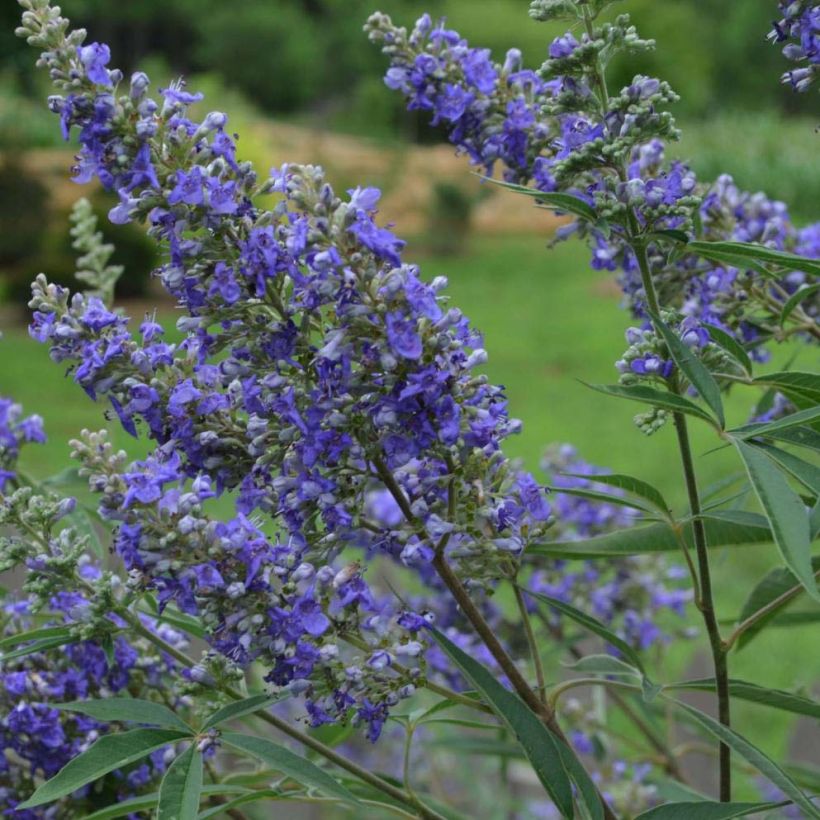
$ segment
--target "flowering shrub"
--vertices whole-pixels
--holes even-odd
[[[99,503],[94,511],[20,474],[14,465],[22,443],[43,440],[42,424],[0,403],[0,569],[26,568],[23,603],[8,606],[8,636],[0,640],[8,808],[12,817],[112,817],[105,804],[170,819],[212,816],[258,801],[320,800],[425,818],[484,811],[468,798],[451,806],[413,772],[413,744],[434,743],[436,731],[494,732],[531,766],[546,795],[526,805],[527,816],[677,818],[689,810],[662,788],[686,775],[653,719],[674,709],[719,743],[721,802],[732,802],[731,751],[805,816],[820,817],[797,778],[743,738],[731,724],[732,697],[817,717],[815,701],[729,678],[729,652],[800,594],[819,599],[810,542],[817,529],[817,469],[784,446],[816,447],[818,378],[792,369],[755,378],[752,365],[787,337],[808,345],[817,339],[818,228],[795,228],[784,204],[739,191],[728,176],[704,185],[683,163],[665,163],[663,141],[678,134],[665,105],[677,99],[668,84],[645,76],[610,94],[605,67],[618,51],[651,49],[623,16],[601,24],[605,0],[535,0],[533,17],[569,19],[576,28],[553,42],[540,70],[525,70],[515,49],[501,65],[425,15],[410,35],[379,13],[366,26],[391,60],[386,83],[450,128],[452,142],[488,173],[502,164],[505,186],[576,219],[560,235],[586,238],[596,267],[617,271],[632,318],[616,384],[595,389],[647,405],[635,422],[646,434],[673,420],[690,508],[678,516],[658,490],[640,479],[588,465],[570,445],[549,449],[543,464],[547,485],[505,457],[502,442],[520,429],[502,391],[480,372],[487,358],[480,335],[446,297],[446,279],[429,281],[402,257],[403,241],[378,221],[379,190],[359,187],[338,196],[319,167],[284,165],[263,178],[239,156],[224,113],[192,114],[202,97],[178,82],[151,97],[149,77],[138,71],[126,82],[105,44],[90,43],[46,0],[23,0],[22,35],[37,48],[59,94],[49,99],[66,138],[80,137],[74,181],[97,179],[120,198],[109,219],[144,222],[166,254],[157,276],[178,305],[180,342],[171,344],[154,314],[134,330],[110,301],[119,275],[86,202],[77,203],[73,231],[84,292],[71,293],[40,275],[32,286],[32,333],[91,399],[104,399],[127,433],[151,441],[151,453],[133,462],[100,432],[81,431],[71,450]],[[785,566],[761,581],[731,634],[717,620],[709,548],[774,542]],[[704,497],[698,483],[687,429],[692,417],[737,449],[764,515]],[[714,675],[699,681],[661,681],[649,650],[692,636],[692,599],[711,650]],[[602,716],[564,693],[578,686],[602,687],[641,741],[636,756]],[[765,392],[751,423],[728,426],[721,394],[746,387]],[[360,739],[391,745],[397,727],[405,733],[402,760],[392,777],[378,772]],[[779,806],[777,802],[721,806],[699,796],[691,817],[735,816]],[[241,731],[240,717],[271,727],[315,754],[308,759],[277,740]],[[718,721],[673,695],[688,688],[716,694]],[[548,648],[565,652],[575,672],[567,679],[545,663]],[[266,765],[230,778],[236,754]],[[194,639],[204,647],[200,659],[188,653]]]

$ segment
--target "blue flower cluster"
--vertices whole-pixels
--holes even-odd
[[[15,810],[15,806],[29,797],[40,780],[54,776],[64,765],[113,728],[107,724],[81,714],[55,708],[62,702],[123,695],[146,698],[166,698],[172,695],[167,685],[174,665],[171,658],[159,655],[143,641],[132,642],[118,635],[108,651],[96,640],[75,641],[54,651],[36,652],[6,661],[0,654],[0,800],[5,815],[18,820],[87,816],[98,807],[156,789],[169,760],[173,758],[173,748],[161,749],[139,764],[114,772],[103,780],[53,805],[29,810]],[[76,592],[64,592],[52,599],[48,612],[38,612],[38,625],[82,621],[88,602]],[[8,636],[33,627],[30,602],[24,599],[3,605],[4,634]],[[146,619],[146,626],[155,630],[172,645],[180,645],[183,638],[166,626],[159,627]],[[101,573],[90,561],[81,570],[86,581],[93,584]]]
[[[35,415],[23,417],[21,406],[6,397],[0,396],[0,493],[4,492],[8,484],[16,478],[15,466],[19,456],[21,447],[28,443],[44,443],[46,439],[41,416]]]
[[[645,318],[643,288],[630,237],[670,228],[701,233],[703,239],[752,241],[818,258],[817,225],[798,232],[782,203],[739,190],[727,175],[705,186],[683,162],[665,162],[665,138],[677,138],[672,121],[658,108],[675,97],[666,85],[652,78],[637,77],[616,96],[606,96],[603,109],[596,98],[592,70],[600,56],[618,47],[646,50],[652,43],[641,41],[626,20],[600,27],[598,40],[568,33],[551,42],[548,60],[537,73],[522,67],[520,52],[511,51],[503,65],[490,63],[486,50],[471,47],[457,34],[423,16],[410,34],[381,13],[369,19],[366,29],[391,61],[385,83],[407,96],[409,107],[431,110],[434,121],[445,122],[452,142],[490,175],[498,161],[506,181],[532,185],[539,190],[568,192],[592,206],[601,218],[595,226],[576,223],[558,230],[559,239],[581,230],[590,244],[592,269],[618,271],[627,306],[637,317]],[[718,265],[685,253],[670,261],[666,247],[650,236],[645,247],[662,302],[697,320],[718,325],[752,346],[775,336],[778,314],[785,300],[806,281],[805,273],[791,272],[778,283],[763,282],[756,272]],[[817,297],[801,305],[802,321],[817,315]],[[806,9],[795,16],[815,20],[819,11]],[[481,61],[485,66],[478,79],[470,68]],[[806,4],[790,3],[790,13]]]
[[[807,91],[820,72],[820,4],[813,0],[780,0],[778,6],[782,18],[773,22],[773,28],[769,34],[770,41],[782,47],[783,56],[799,65],[795,68],[787,71],[782,76],[782,83],[791,85],[795,91],[802,92]]]
[[[92,437],[75,445],[96,490],[104,492],[103,513],[120,524],[116,545],[137,584],[205,620],[213,646],[239,664],[262,660],[272,683],[302,691],[315,724],[356,715],[376,738],[391,703],[410,693],[421,670],[423,616],[379,602],[364,580],[362,567],[339,558],[347,547],[364,547],[366,555],[397,555],[404,566],[425,574],[437,554],[457,569],[467,585],[480,589],[510,571],[530,540],[544,530],[550,511],[543,490],[531,475],[515,470],[501,452],[501,442],[521,426],[508,417],[504,393],[476,371],[487,360],[480,338],[457,308],[448,308],[441,294],[447,280],[424,283],[416,267],[401,262],[402,241],[375,220],[379,191],[360,187],[339,198],[316,167],[285,166],[259,182],[249,164],[238,162],[223,113],[190,120],[188,107],[201,99],[178,84],[163,91],[162,106],[149,99],[145,74],[133,75],[127,94],[117,95],[118,74],[108,69],[106,47],[67,44],[74,35],[32,14],[28,22],[55,78],[71,76],[69,96],[52,102],[66,130],[79,129],[81,164],[120,195],[112,220],[146,219],[169,255],[158,276],[181,307],[182,344],[164,343],[160,326],[148,317],[136,335],[97,296],[70,295],[40,278],[33,288],[33,337],[50,344],[52,359],[72,364],[74,378],[91,397],[107,396],[128,432],[144,427],[158,446],[149,458],[127,466],[103,441]],[[233,492],[237,516],[229,521],[212,520],[204,510],[210,497]],[[261,197],[278,195],[272,210],[259,207]],[[350,641],[366,646],[358,665]],[[487,72],[474,60],[475,77]]]

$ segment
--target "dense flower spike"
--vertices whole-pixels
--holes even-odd
[[[820,71],[820,4],[813,0],[780,0],[778,7],[782,18],[774,21],[769,36],[771,42],[782,47],[782,53],[787,59],[796,63],[797,67],[787,71],[782,75],[782,83],[790,85],[795,91],[804,92],[811,86]]]
[[[79,128],[81,180],[92,173],[121,196],[113,220],[146,219],[170,252],[160,278],[186,312],[177,325],[186,338],[178,347],[162,342],[161,327],[147,318],[137,338],[98,296],[73,296],[40,278],[34,288],[32,335],[50,343],[53,359],[74,364],[74,378],[93,397],[106,395],[129,433],[144,425],[159,447],[151,457],[127,467],[96,438],[77,445],[96,490],[106,490],[104,513],[121,523],[117,545],[137,583],[207,620],[214,646],[240,664],[264,659],[272,683],[304,688],[316,723],[346,715],[353,703],[375,738],[391,701],[412,690],[411,670],[421,653],[420,621],[386,613],[356,568],[333,562],[346,546],[363,546],[367,555],[397,553],[403,565],[423,572],[437,551],[455,564],[467,585],[485,587],[512,569],[529,540],[542,532],[550,513],[543,491],[531,476],[514,470],[499,450],[503,439],[520,428],[507,414],[504,393],[475,371],[487,359],[480,338],[457,309],[447,307],[441,295],[447,281],[423,282],[416,267],[401,263],[402,241],[375,221],[379,191],[361,187],[339,199],[316,167],[283,166],[259,184],[250,166],[237,161],[224,114],[210,113],[199,123],[188,118],[187,107],[201,98],[178,84],[164,91],[161,106],[147,97],[147,77],[134,74],[128,93],[117,96],[118,73],[107,68],[107,51],[80,45],[44,8],[25,17],[31,40],[48,48],[41,60],[68,95],[53,102],[65,129]],[[207,498],[230,489],[236,493],[237,519],[212,522],[200,512]],[[362,630],[370,640],[371,654],[357,671],[337,642],[343,633]],[[485,61],[475,58],[468,69],[484,88],[492,80]],[[177,538],[168,540],[157,519],[177,521]],[[280,198],[273,210],[261,210],[257,200],[273,193]],[[274,518],[277,532],[270,536],[254,516]]]
[[[588,237],[594,269],[618,271],[627,306],[637,317],[644,317],[645,298],[629,238],[638,232],[644,235],[651,264],[664,303],[697,320],[716,324],[754,347],[777,335],[777,317],[786,299],[807,281],[805,273],[791,272],[779,283],[764,282],[756,271],[719,266],[685,253],[672,263],[653,231],[670,229],[696,231],[703,239],[753,241],[818,259],[818,242],[803,242],[783,203],[740,191],[728,175],[710,185],[697,182],[694,172],[681,162],[665,163],[665,140],[677,137],[671,117],[660,107],[676,98],[664,82],[640,76],[618,94],[601,100],[592,69],[608,60],[615,49],[646,50],[654,43],[640,40],[625,16],[598,29],[596,36],[569,33],[554,40],[540,72],[524,69],[520,52],[510,51],[504,64],[489,65],[480,89],[464,67],[487,55],[425,14],[409,34],[381,13],[371,16],[365,29],[392,62],[384,82],[407,96],[409,107],[426,109],[447,126],[451,141],[489,174],[499,162],[505,181],[529,185],[546,192],[565,191],[593,206],[600,220],[593,226],[577,223],[558,232],[561,238],[580,228]],[[560,2],[532,4],[537,19],[576,18],[573,4]],[[796,332],[816,331],[817,297],[803,303]],[[634,211],[636,223],[631,224],[626,210]],[[815,237],[817,227],[805,229]]]

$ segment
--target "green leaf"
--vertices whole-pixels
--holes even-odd
[[[596,222],[597,214],[593,208],[583,200],[570,194],[553,192],[544,192],[524,186],[493,179],[489,177],[481,177],[486,181],[517,193],[533,197],[540,201],[549,205],[551,209],[563,211],[590,222]]]
[[[820,282],[801,288],[791,295],[784,305],[780,314],[779,323],[782,327],[799,304],[809,297],[820,291]]]
[[[71,636],[55,635],[54,637],[46,638],[34,641],[26,646],[18,648],[7,653],[3,653],[0,659],[3,663],[35,653],[44,652],[66,645],[79,642],[79,638],[75,636]]]
[[[634,820],[728,820],[774,809],[789,804],[789,801],[777,803],[768,802],[764,803],[724,803],[708,801],[701,802],[685,802],[673,803],[657,806],[637,816]]]
[[[745,465],[752,485],[769,521],[775,541],[786,564],[805,587],[810,596],[819,601],[820,597],[812,568],[811,557],[811,544],[808,515],[801,499],[791,488],[779,470],[768,457],[753,447],[739,440],[733,441]]]
[[[814,373],[798,371],[782,371],[755,378],[754,383],[776,387],[782,391],[801,395],[815,403],[820,402],[820,376]]]
[[[643,480],[624,474],[609,474],[593,475],[577,473],[561,473],[565,475],[576,478],[586,479],[593,483],[599,483],[618,488],[648,501],[658,510],[665,514],[669,513],[669,505],[659,490]],[[610,501],[618,496],[606,495],[606,499]],[[562,488],[555,488],[555,492],[567,492]]]
[[[761,443],[753,443],[755,447],[762,451],[807,488],[815,497],[820,496],[820,469],[787,451],[782,450],[774,446]]]
[[[614,656],[603,654],[594,654],[582,657],[573,663],[563,664],[567,668],[576,671],[591,674],[606,675],[642,679],[642,673],[640,669]]]
[[[612,632],[601,622],[571,605],[553,597],[521,587],[522,591],[528,596],[553,608],[591,632],[602,638],[608,643],[617,649],[623,656],[627,660],[643,674],[646,675],[642,660],[636,651],[625,641]]]
[[[707,323],[703,325],[707,330],[713,342],[731,355],[741,366],[745,371],[747,375],[751,375],[753,371],[753,366],[750,358],[747,352],[739,342],[735,338],[719,327]]]
[[[203,820],[225,814],[231,810],[238,808],[244,805],[262,800],[284,800],[288,799],[278,792],[272,789],[262,789],[253,791],[233,799],[222,805],[211,808],[202,812],[198,815],[198,820]],[[298,801],[298,795],[294,798]]]
[[[224,722],[242,717],[264,709],[291,696],[289,693],[275,695],[259,694],[230,703],[219,709],[208,717],[203,724],[202,730],[205,731]]]
[[[170,709],[164,705],[145,700],[127,697],[114,697],[106,699],[69,702],[54,705],[57,709],[80,713],[104,722],[132,722],[152,725],[179,730],[191,734],[194,730]]]
[[[167,729],[141,729],[106,735],[97,740],[87,751],[69,761],[55,776],[38,788],[32,797],[16,808],[29,809],[51,802],[71,793],[85,785],[95,781],[112,771],[142,758],[156,750],[187,738],[191,734]]]
[[[149,812],[156,808],[159,798],[159,793],[155,793],[144,795],[117,803],[117,804],[106,807],[86,816],[83,820],[112,820],[139,812]],[[245,788],[223,784],[203,786],[201,793],[203,797],[224,794],[247,794],[249,790]]]
[[[791,777],[764,753],[740,735],[694,707],[672,698],[667,698],[697,723],[729,747],[765,776],[810,817],[820,820],[820,811],[803,793]]]
[[[782,690],[767,688],[741,680],[731,679],[729,683],[729,690],[732,697],[792,713],[805,715],[815,718],[820,718],[820,704],[806,697]],[[716,686],[714,678],[705,678],[663,686],[665,690],[679,690],[716,691]]]
[[[754,437],[769,436],[773,433],[796,427],[820,417],[820,405],[798,411],[771,422],[765,423],[753,423],[728,431],[735,436],[744,439]]]
[[[748,267],[752,268],[752,263],[766,263],[790,270],[797,270],[820,275],[820,262],[815,259],[811,259],[753,243],[725,241],[716,242],[694,241],[687,245],[688,250],[706,258],[711,258],[713,254],[726,254],[746,261]]]
[[[438,644],[474,688],[479,691],[516,737],[522,747],[536,774],[564,818],[574,818],[572,784],[559,749],[560,743],[518,696],[508,690],[484,667],[453,643],[439,630],[432,628],[431,633]]]
[[[689,347],[684,344],[676,333],[664,323],[658,315],[650,314],[655,328],[661,333],[674,361],[701,397],[712,410],[720,424],[721,429],[725,428],[725,420],[720,389],[714,378],[705,366]]]
[[[197,619],[181,612],[172,605],[167,606],[160,614],[156,601],[149,595],[145,595],[140,610],[144,613],[155,619],[157,623],[165,623],[188,634],[201,639],[206,639],[206,632]]]
[[[66,627],[62,626],[48,626],[29,630],[11,635],[0,640],[0,652],[7,647],[14,646],[31,641],[40,641],[46,639],[54,639],[59,637],[70,638],[71,634],[70,630]],[[7,658],[1,655],[0,660]]]
[[[314,787],[329,796],[352,803],[358,803],[357,798],[325,771],[306,759],[278,744],[263,738],[231,732],[224,732],[221,737],[224,743],[261,760],[268,765],[303,785]]]
[[[782,441],[797,446],[811,449],[820,452],[820,435],[810,427],[806,426],[797,426],[779,430],[773,432],[769,432],[768,437],[774,439]]]
[[[200,802],[203,776],[203,764],[201,752],[193,744],[172,762],[163,778],[159,792],[157,820],[193,820],[198,816]]]
[[[660,390],[643,385],[587,385],[598,392],[635,401],[675,412],[687,414],[707,422],[713,426],[718,427],[717,423],[706,411],[690,400],[671,392]]]
[[[607,558],[637,554],[672,552],[680,551],[681,546],[671,527],[663,522],[647,526],[629,528],[582,540],[574,541],[539,542],[528,547],[525,556],[530,557],[541,555],[574,559],[586,559]],[[709,547],[750,545],[770,542],[774,539],[764,516],[738,511],[718,511],[702,514]],[[694,545],[691,523],[683,529],[683,536],[688,545]]]
[[[591,489],[581,488],[576,487],[568,488],[557,486],[547,486],[546,489],[550,492],[584,498],[605,503],[609,503],[635,510],[638,509],[653,515],[657,514],[655,508],[640,501],[618,496],[608,493]]]
[[[743,606],[737,620],[741,623],[797,586],[799,582],[795,575],[787,568],[778,567],[771,570],[756,584]],[[791,604],[794,598],[790,598],[763,616],[740,635],[737,641],[738,650],[742,649],[761,631],[780,616],[785,608]],[[813,558],[811,567],[816,571],[820,566],[820,558]]]

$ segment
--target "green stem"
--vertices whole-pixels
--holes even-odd
[[[542,703],[546,703],[546,683],[544,671],[536,639],[529,614],[526,607],[526,603],[521,589],[517,583],[513,582],[512,586],[524,629],[531,657],[534,665],[538,688],[538,692],[541,699]]]
[[[727,727],[731,727],[731,718],[728,667],[728,661],[716,616],[705,528],[701,516],[701,506],[686,417],[683,413],[672,413],[691,514],[699,578],[698,607],[701,611],[708,636],[714,665],[718,704],[718,717],[721,724]],[[655,316],[660,314],[660,308],[646,254],[645,244],[640,240],[632,243],[637,260],[648,305]],[[731,751],[728,745],[720,743],[720,801],[725,802],[731,801]],[[634,212],[630,208],[629,215],[630,226],[634,231],[638,226]],[[672,392],[681,394],[680,386],[675,379],[670,386]]]
[[[257,717],[298,742],[316,752],[331,762],[392,798],[418,812],[418,816],[424,820],[446,820],[440,814],[424,806],[417,805],[407,793],[349,760],[316,739],[296,729],[285,721],[266,711],[253,714]],[[180,650],[168,643],[145,627],[137,616],[129,612],[121,613],[135,632],[188,668],[195,666],[195,661]],[[242,694],[231,687],[222,684],[219,689],[235,700],[243,700]]]

